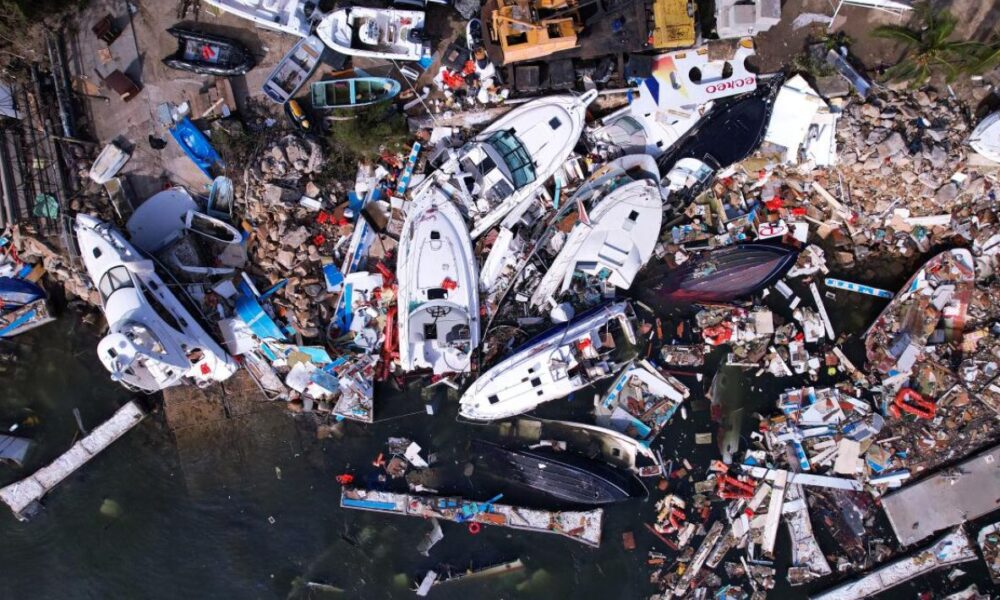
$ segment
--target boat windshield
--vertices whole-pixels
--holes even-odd
[[[504,162],[508,168],[514,186],[517,190],[534,181],[536,176],[531,157],[525,147],[512,132],[507,130],[495,132],[485,141],[498,155]]]
[[[98,288],[102,298],[102,302],[106,303],[109,297],[119,289],[135,287],[127,268],[123,266],[117,266],[108,270],[102,277],[99,283]]]

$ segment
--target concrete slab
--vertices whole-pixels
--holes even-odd
[[[939,531],[984,515],[1000,507],[1000,446],[997,446],[940,473],[885,496],[882,501],[882,506],[900,543],[904,545],[909,545],[920,541]]]

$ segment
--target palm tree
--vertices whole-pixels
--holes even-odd
[[[915,6],[914,11],[920,23],[919,27],[888,25],[878,26],[872,31],[875,37],[898,41],[907,48],[901,61],[888,69],[885,74],[888,79],[898,81],[909,81],[912,88],[926,83],[935,73],[942,73],[950,83],[962,73],[972,73],[985,66],[982,61],[986,49],[983,43],[972,41],[950,40],[958,21],[949,11],[936,11],[925,2]]]

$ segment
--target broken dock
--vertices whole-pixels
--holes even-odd
[[[882,503],[884,511],[899,542],[905,546],[921,541],[939,531],[984,515],[997,508],[996,500],[1000,495],[1000,445],[970,458],[952,468],[947,468],[917,483],[907,486],[884,497]]]
[[[25,521],[37,512],[40,500],[52,489],[135,426],[144,418],[145,412],[132,400],[119,409],[113,416],[75,444],[50,464],[40,469],[30,476],[0,489],[0,499],[9,506],[18,519]]]
[[[603,509],[584,511],[553,511],[524,508],[486,502],[477,502],[456,497],[417,495],[366,490],[354,488],[343,488],[340,504],[342,508],[358,509],[384,513],[440,519],[460,523],[468,523],[472,526],[490,525],[543,533],[554,533],[596,548],[600,545],[603,516]]]

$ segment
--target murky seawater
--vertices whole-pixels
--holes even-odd
[[[481,582],[454,583],[435,588],[430,598],[617,599],[643,598],[652,593],[646,551],[667,551],[642,525],[653,521],[653,503],[664,494],[653,488],[649,497],[607,509],[602,547],[593,549],[559,537],[486,527],[476,536],[459,524],[442,523],[445,538],[424,558],[415,549],[431,525],[423,520],[340,509],[336,474],[350,471],[373,483],[371,463],[389,436],[409,436],[461,472],[467,442],[482,431],[476,426],[456,423],[454,404],[435,417],[425,415],[417,393],[380,390],[376,425],[346,425],[343,438],[318,441],[312,431],[281,411],[263,410],[214,433],[172,435],[158,411],[58,488],[45,501],[45,509],[31,523],[19,523],[4,509],[0,513],[0,563],[3,575],[0,598],[366,598],[412,598],[410,586],[428,570],[447,564],[458,570],[521,558],[527,570]],[[23,470],[0,465],[0,484],[16,481],[61,453],[80,435],[71,410],[78,407],[84,426],[92,429],[131,396],[109,380],[94,354],[95,333],[70,312],[57,322],[0,346],[17,354],[19,360],[0,374],[5,396],[0,405],[0,428],[28,422],[21,430],[39,443]],[[702,394],[712,378],[682,378],[693,390],[686,421],[678,415],[656,443],[677,468],[685,456],[695,467],[695,480],[703,479],[708,462],[718,454],[714,446],[695,446],[693,434],[712,430]],[[744,437],[757,425],[752,413],[769,410],[779,392],[793,383],[727,368],[724,393],[739,394],[745,404]],[[881,307],[881,301],[842,293],[828,304],[837,328],[860,333]],[[949,583],[946,572],[901,588],[886,597],[913,598],[919,590],[961,589],[974,580],[986,589],[985,567],[979,561],[961,567],[967,574]],[[783,580],[790,548],[783,527],[778,539],[778,587],[771,597],[804,598],[809,589],[788,587]],[[549,409],[553,414],[582,415],[590,409],[594,391],[586,390]],[[626,552],[620,537],[623,531],[633,531],[639,548]],[[344,589],[343,594],[305,588],[307,580]],[[692,482],[673,480],[671,490],[687,496],[693,489]],[[484,500],[493,493],[476,483]],[[781,313],[782,305],[772,296],[772,306]],[[860,360],[857,346],[848,353]]]

